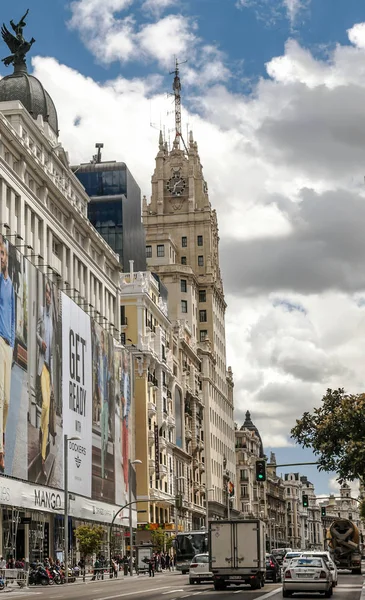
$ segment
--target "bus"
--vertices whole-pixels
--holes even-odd
[[[182,532],[177,533],[175,542],[176,556],[176,569],[180,571],[184,574],[188,573],[190,564],[195,555],[208,552],[208,537],[207,532],[205,530]]]

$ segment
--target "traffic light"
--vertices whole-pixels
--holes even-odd
[[[304,508],[307,508],[309,505],[308,499],[308,495],[304,494],[303,493],[302,499],[302,503]]]
[[[266,480],[266,464],[265,460],[260,460],[256,461],[256,481],[261,482],[267,481]]]
[[[321,517],[326,517],[326,507],[321,507]]]

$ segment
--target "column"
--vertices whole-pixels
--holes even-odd
[[[29,244],[28,230],[27,232],[25,229],[25,201],[23,195],[20,195],[19,200],[19,212],[17,221],[17,226],[18,232],[22,237],[24,239],[24,243]]]
[[[7,222],[7,213],[6,209],[7,189],[6,183],[3,178],[0,181],[0,223],[4,223]],[[5,231],[1,225],[0,228],[0,233],[4,232]]]
[[[16,225],[15,218],[15,191],[8,187],[7,194],[9,197],[9,222],[10,230],[9,234],[13,234],[18,232],[14,230]],[[13,244],[14,244],[16,240],[16,238],[14,237],[10,239]]]

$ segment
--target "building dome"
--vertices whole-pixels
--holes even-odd
[[[58,121],[56,109],[52,99],[39,80],[35,77],[31,75],[24,69],[16,69],[14,73],[5,77],[0,80],[0,102],[19,100],[35,120],[41,115],[44,121],[48,123],[57,136],[58,134]]]
[[[260,444],[260,458],[264,458],[264,453],[262,440],[259,432],[256,426],[252,423],[250,412],[247,410],[245,417],[245,420],[241,428],[241,430],[247,429],[254,432],[257,436],[259,438]]]

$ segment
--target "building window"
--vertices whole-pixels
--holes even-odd
[[[182,279],[181,282],[181,292],[187,292],[187,281]]]
[[[207,322],[207,311],[205,310],[199,310],[199,321],[202,322]]]
[[[146,248],[146,258],[151,258],[152,256],[152,247],[151,245],[147,245]]]
[[[198,265],[199,267],[203,267],[204,265],[204,257],[203,255],[199,255],[198,258]]]
[[[184,236],[182,238],[182,247],[187,247],[187,238],[188,237]]]
[[[203,246],[203,237],[202,235],[198,235],[197,238],[197,245],[199,246]]]
[[[164,257],[165,255],[165,249],[164,244],[160,244],[162,245],[157,245],[157,257]]]
[[[200,330],[200,342],[204,342],[206,339],[208,334],[207,330]]]
[[[181,309],[182,313],[187,313],[188,311],[187,306],[187,302],[186,300],[182,300],[181,303]]]
[[[126,335],[125,333],[121,333],[121,344],[125,346],[126,342]]]
[[[181,259],[181,263],[182,265],[186,265],[187,264],[187,260],[186,256],[182,256]]]
[[[206,302],[206,290],[199,290],[199,302]]]

